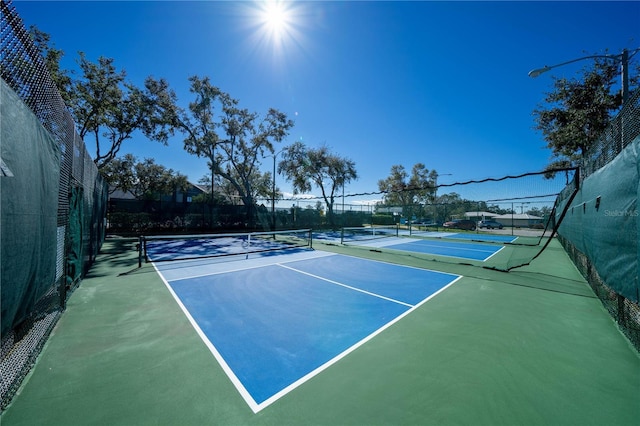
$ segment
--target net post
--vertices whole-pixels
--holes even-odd
[[[309,248],[312,249],[313,249],[312,231],[311,227],[308,231]]]
[[[142,266],[142,262],[144,246],[144,239],[142,235],[140,237],[139,235],[138,246],[138,267],[141,268]]]

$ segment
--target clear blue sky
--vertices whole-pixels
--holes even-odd
[[[321,1],[288,3],[285,25],[278,39],[261,21],[265,2],[233,1],[170,2],[166,1],[57,2],[13,1],[26,26],[33,25],[50,34],[56,47],[64,51],[63,68],[75,69],[79,50],[95,62],[99,56],[114,57],[117,68],[126,70],[129,80],[140,86],[147,75],[166,79],[177,93],[180,105],[186,107],[191,99],[187,80],[190,75],[209,76],[214,84],[240,101],[241,106],[264,115],[270,106],[287,113],[296,123],[284,145],[300,140],[312,148],[326,143],[334,153],[354,160],[360,178],[346,187],[346,194],[378,191],[377,181],[388,176],[392,165],[401,164],[408,170],[418,161],[441,174],[441,184],[542,170],[551,156],[540,133],[534,130],[533,111],[552,88],[552,76],[573,78],[581,68],[591,65],[588,61],[562,67],[534,79],[527,76],[529,70],[592,54],[613,53],[640,47],[640,2],[456,2],[371,2]],[[121,152],[154,159],[158,163],[187,175],[195,183],[206,173],[206,160],[185,153],[180,135],[172,140],[168,148],[140,137],[125,142]],[[292,190],[280,175],[276,184],[286,193]],[[380,198],[379,196],[349,198],[346,203]],[[272,169],[272,159],[266,158],[263,167],[266,172]]]

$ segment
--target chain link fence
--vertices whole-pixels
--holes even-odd
[[[2,130],[0,151],[2,208],[1,261],[2,323],[0,374],[0,406],[4,411],[34,362],[64,308],[69,294],[78,285],[97,255],[105,236],[107,188],[75,129],[74,123],[38,51],[11,1],[1,0],[0,5],[0,44]]]
[[[629,98],[623,108],[582,160],[581,171],[581,188],[577,197],[573,201],[565,222],[559,229],[559,240],[580,272],[587,280],[600,300],[635,347],[640,351],[640,285],[639,281],[640,267],[640,244],[638,240],[638,232],[640,228],[637,197],[640,192],[639,178],[640,150],[640,90],[636,90]]]

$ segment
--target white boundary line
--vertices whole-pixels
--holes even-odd
[[[385,248],[398,251],[415,253],[420,254],[431,255],[444,257],[467,260],[481,262],[485,262],[505,248],[504,245],[494,252],[488,257],[484,259],[475,259],[456,256],[432,253],[425,253],[406,250],[396,249],[392,246],[385,247]],[[473,249],[466,249],[462,248],[461,250],[466,250],[480,252],[484,252],[489,253],[489,250]],[[422,241],[428,241],[426,240],[415,240],[413,241],[405,242],[408,244],[414,243]],[[426,245],[429,246],[437,247],[437,245]],[[439,272],[438,270],[433,272]]]
[[[337,255],[337,253],[327,252],[323,252],[313,251],[313,255],[301,257],[296,256],[292,256],[287,260],[282,260],[282,257],[278,257],[279,261],[276,258],[270,259],[263,258],[259,259],[251,259],[252,261],[250,265],[245,265],[227,269],[221,269],[188,276],[182,276],[178,278],[173,278],[167,281],[172,282],[222,274],[227,273],[261,268],[263,267],[270,266],[282,263],[288,263]],[[185,268],[196,268],[199,266],[185,266]],[[230,263],[221,263],[217,265],[230,265]],[[205,265],[201,267],[205,268],[211,265]],[[239,264],[235,263],[234,266]],[[264,260],[261,263],[260,260]]]
[[[354,351],[434,297],[448,288],[464,276],[459,275],[381,261],[333,253],[329,255],[338,255],[403,267],[438,273],[455,277],[452,281],[417,304],[412,305],[372,293],[288,267],[283,264],[305,259],[293,259],[286,262],[281,262],[265,265],[236,269],[239,270],[252,269],[275,265],[301,273],[335,284],[406,306],[410,308],[405,312],[323,364],[270,397],[261,403],[256,402],[213,344],[207,337],[156,265],[152,262],[154,268],[173,297],[197,333],[252,411],[256,414],[280,398],[328,368]],[[211,273],[203,276],[220,274],[225,272]]]
[[[466,248],[454,247],[445,247],[448,248],[455,249],[465,251],[480,252],[493,253],[493,251],[492,250],[482,249]],[[418,243],[422,246],[431,247],[443,247],[443,245],[435,244],[426,244],[422,243],[429,240],[427,240],[421,240],[417,241],[413,241],[408,244]],[[450,243],[456,244],[458,242],[452,242]],[[389,247],[393,249],[393,246]],[[446,242],[443,243],[446,244]],[[435,253],[430,253],[433,254]]]
[[[497,254],[505,248],[504,244],[501,248],[492,254],[487,258],[482,262],[487,261]]]
[[[272,396],[260,404],[257,405],[260,411],[286,394],[327,369],[390,327],[408,315],[428,301],[452,285],[463,277],[460,276],[433,294],[383,326],[345,350],[328,361],[315,369]]]
[[[383,299],[388,301],[406,306],[411,308],[415,305],[413,305],[400,301],[390,298],[355,287],[319,276],[284,265],[285,264],[277,264],[277,266],[302,274],[324,281],[340,286],[375,297]]]
[[[228,377],[254,413],[257,413],[260,409],[258,405],[229,366],[210,340],[206,336],[195,320],[159,270],[157,268],[154,262],[153,264],[154,268],[163,281],[165,285],[176,301],[201,339],[203,341]]]

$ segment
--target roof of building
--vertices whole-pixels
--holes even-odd
[[[496,213],[489,212],[483,211],[471,211],[473,212],[468,212],[464,213],[465,217],[485,217],[492,218],[498,216]]]
[[[544,218],[536,216],[535,216],[528,214],[505,214],[503,215],[496,215],[492,218],[497,219],[505,219],[524,220],[540,220]]]

